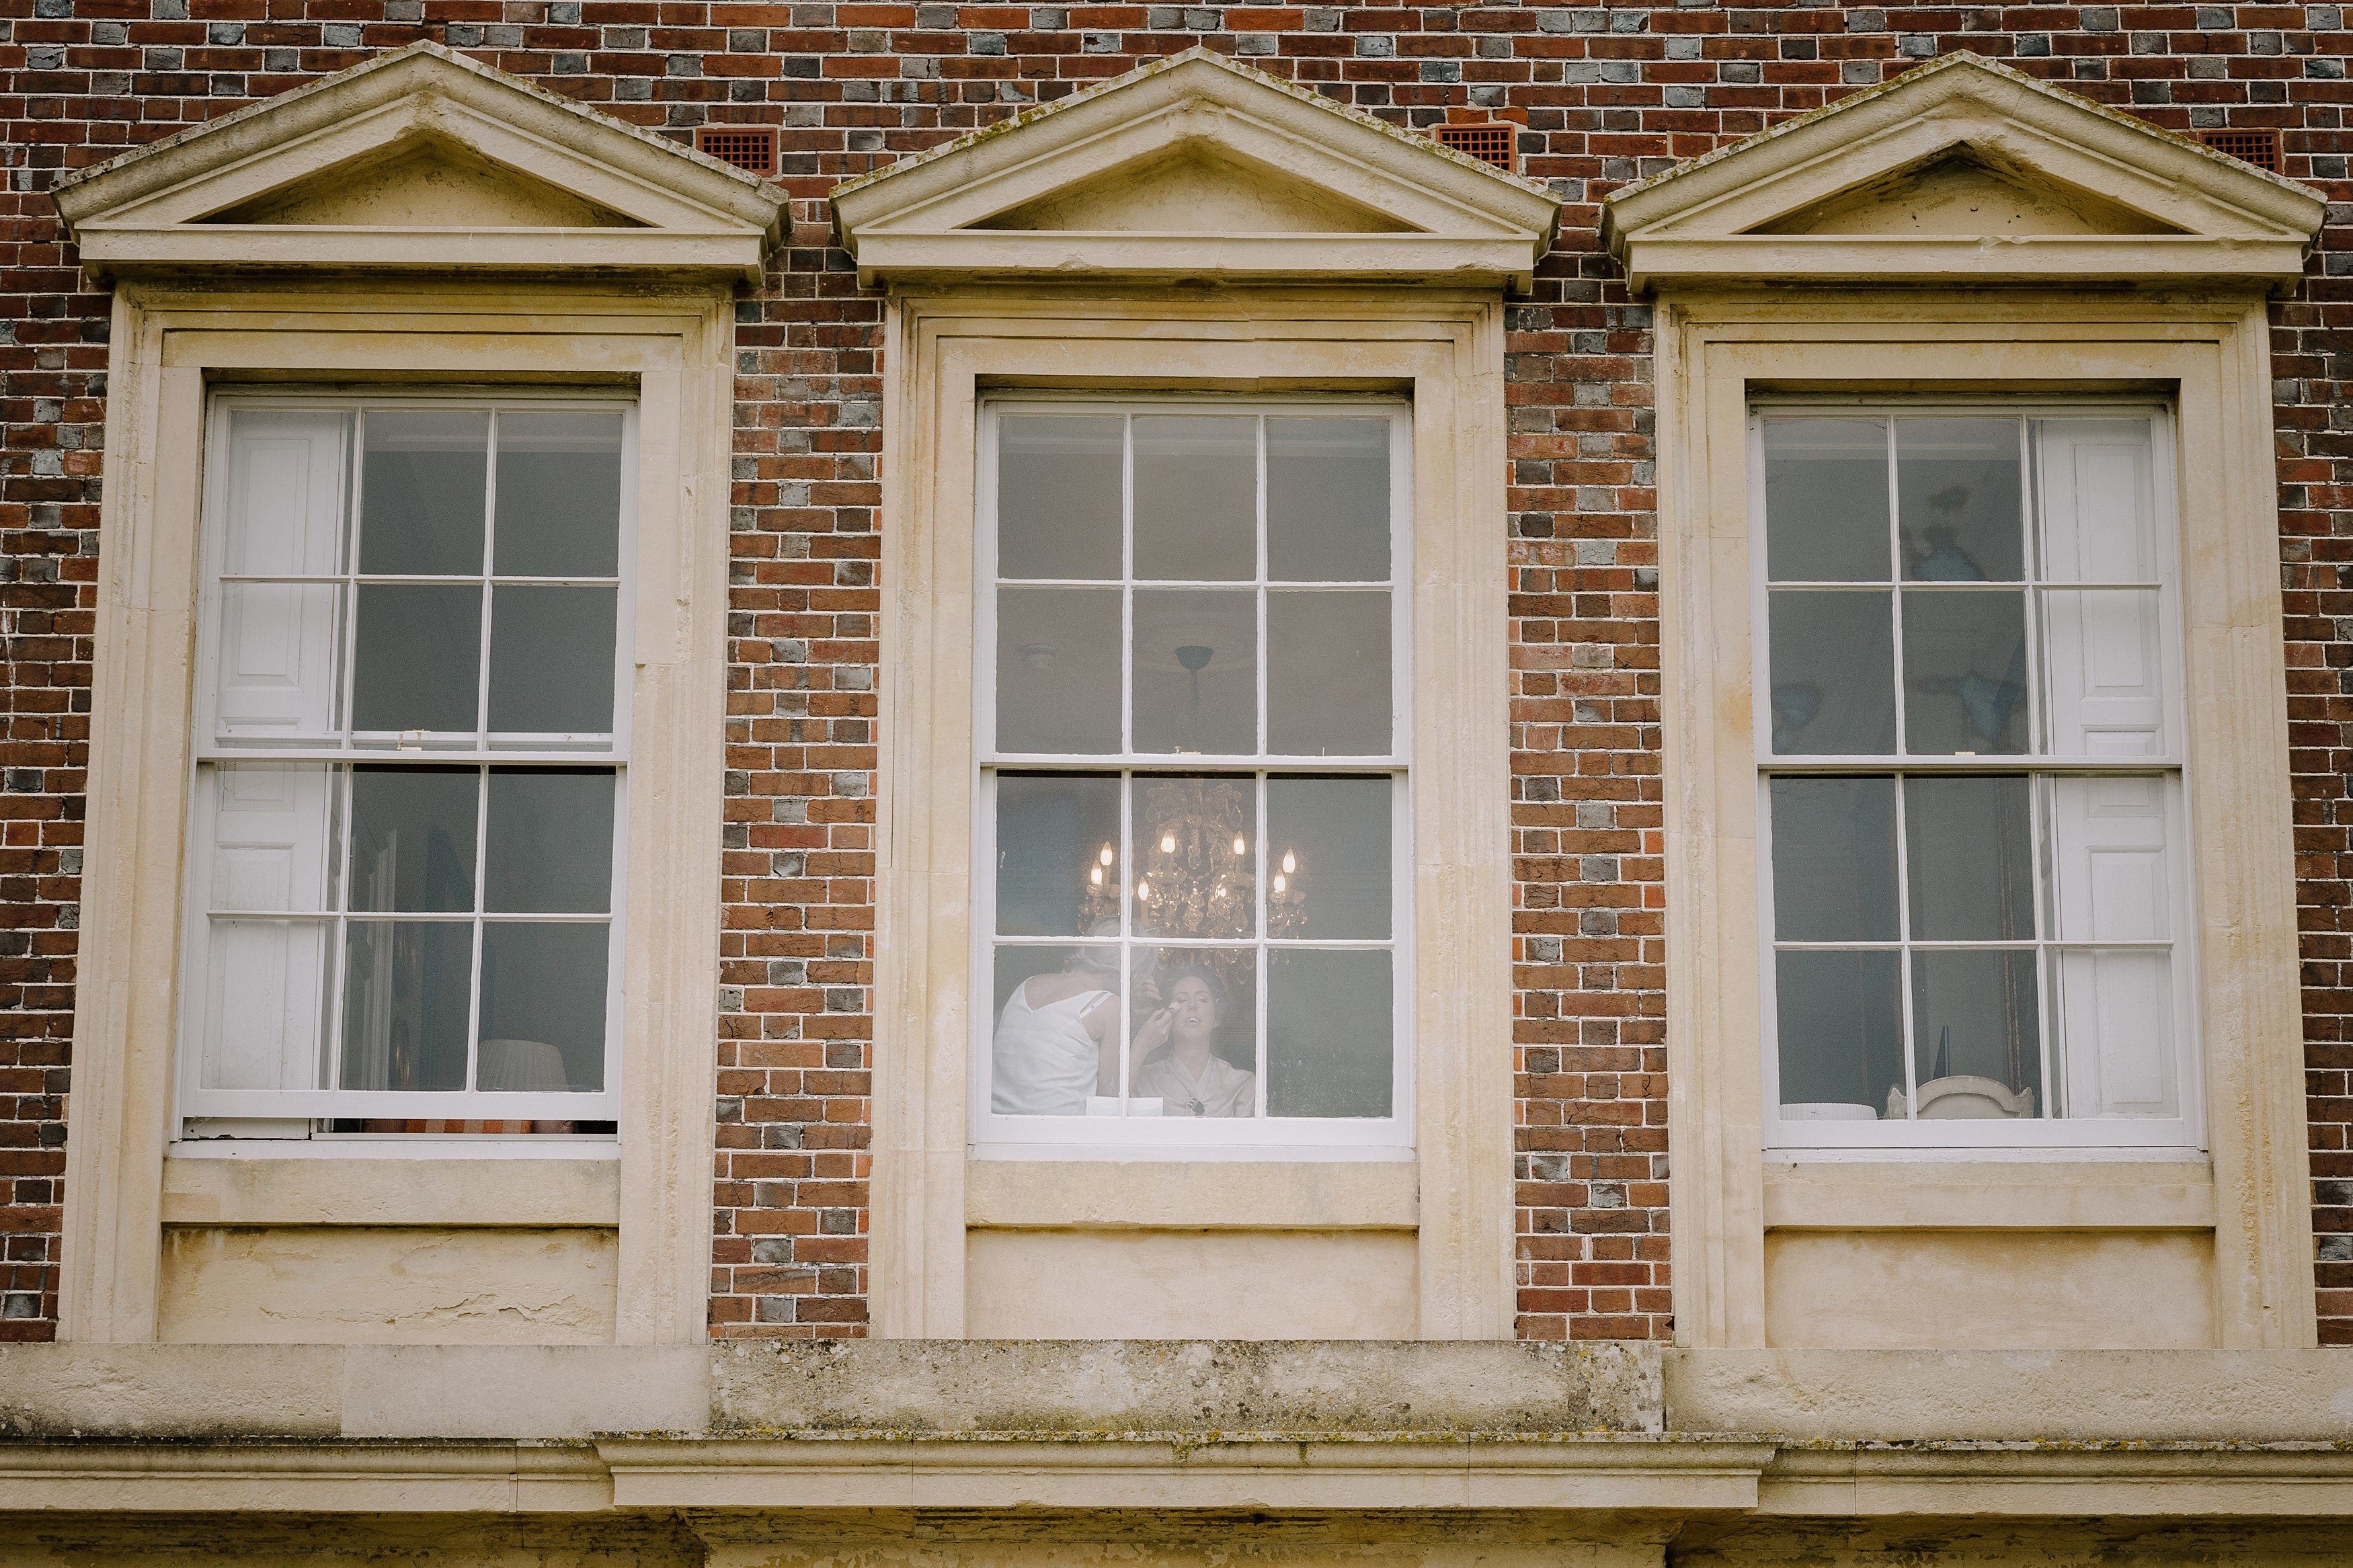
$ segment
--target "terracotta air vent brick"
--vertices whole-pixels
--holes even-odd
[[[1515,172],[1515,134],[1519,127],[1510,121],[1472,124],[1445,124],[1432,128],[1431,135],[1439,143],[1510,172]]]
[[[2200,133],[2200,141],[2210,149],[2244,162],[2270,173],[2280,173],[2280,150],[2279,132],[2273,129],[2210,131]]]
[[[754,174],[771,179],[778,173],[778,128],[763,125],[714,124],[695,128],[694,143],[696,150]]]

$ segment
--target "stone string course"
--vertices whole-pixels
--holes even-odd
[[[0,1340],[53,1335],[94,587],[108,301],[81,280],[47,193],[56,175],[424,37],[681,139],[704,121],[779,123],[794,229],[760,289],[739,301],[718,1172],[711,1320],[713,1335],[828,1337],[863,1332],[871,1019],[881,308],[831,244],[824,195],[834,182],[1199,42],[1407,126],[1502,117],[1518,124],[1523,167],[1567,202],[1562,244],[1510,319],[1515,1027],[1516,1110],[1521,1332],[1529,1338],[1663,1339],[1670,1321],[1651,316],[1596,250],[1598,202],[1609,189],[1954,48],[1978,50],[2170,128],[2278,127],[2287,172],[2348,201],[2345,23],[2338,5],[1279,5],[653,3],[649,0],[5,0],[0,20],[0,604],[7,733],[0,811]],[[2321,1301],[2327,1339],[2353,1336],[2353,209],[2339,208],[2301,295],[2274,308],[2279,445]]]

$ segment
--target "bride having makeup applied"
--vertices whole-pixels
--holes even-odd
[[[1255,1074],[1235,1068],[1213,1050],[1213,1040],[1225,1008],[1224,988],[1208,969],[1190,965],[1176,969],[1164,983],[1165,1005],[1149,1016],[1136,1031],[1131,1045],[1130,1094],[1137,1098],[1161,1098],[1166,1116],[1249,1117],[1255,1113]]]

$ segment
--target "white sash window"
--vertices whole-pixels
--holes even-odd
[[[2166,421],[2158,411],[1904,407],[1876,410],[1763,407],[1751,418],[1753,491],[1760,500],[1756,658],[1768,1144],[1778,1147],[2194,1145],[2198,1139],[2182,759],[2181,645]]]
[[[192,1118],[305,1118],[356,1131],[455,1131],[460,1122],[612,1121],[617,1110],[623,826],[627,818],[633,406],[615,400],[467,397],[295,398],[221,395],[211,416],[183,1024],[181,1114]]]
[[[1408,1142],[1407,809],[1409,412],[1384,399],[1268,404],[1197,399],[1126,403],[998,400],[982,413],[977,730],[981,818],[972,1120],[978,1144],[1149,1148],[1398,1145]]]

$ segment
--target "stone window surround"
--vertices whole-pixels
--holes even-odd
[[[467,293],[427,282],[123,282],[114,305],[102,574],[95,668],[82,969],[109,982],[86,988],[78,1012],[60,1331],[70,1341],[140,1342],[156,1335],[160,1229],[166,1220],[209,1223],[600,1224],[619,1229],[618,1338],[625,1342],[691,1342],[703,1337],[712,1142],[718,854],[723,801],[723,627],[732,306],[724,283],[631,291],[489,283]],[[547,1152],[494,1140],[257,1147],[172,1158],[176,958],[193,723],[190,700],[206,410],[212,384],[262,380],[311,384],[602,385],[633,389],[640,407],[635,709],[643,752],[632,769],[623,1034],[624,1104],[617,1145],[587,1159],[577,1142]],[[498,1166],[497,1180],[413,1182],[392,1163],[425,1157]],[[195,1167],[239,1152],[235,1181]]]
[[[1290,1229],[1412,1229],[1421,1338],[1509,1338],[1513,1321],[1507,700],[1502,299],[1491,292],[1261,289],[1210,298],[1106,284],[1028,292],[983,287],[896,295],[886,318],[883,672],[878,931],[872,1291],[874,1332],[882,1337],[960,1337],[965,1331],[966,1228],[1011,1224],[1140,1227]],[[1263,1160],[1212,1164],[1093,1159],[971,1161],[967,1145],[975,816],[972,660],[976,409],[984,391],[1000,385],[1299,395],[1326,391],[1407,393],[1415,431],[1411,616],[1417,767],[1412,795],[1415,1155],[1412,1163]]]
[[[2292,848],[2265,341],[2268,326],[2260,290],[2086,299],[2060,292],[1923,299],[1877,289],[1768,299],[1743,290],[1679,292],[1658,308],[1665,689],[1696,698],[1672,706],[1666,737],[1672,1140],[1681,1157],[1672,1199],[1677,1234],[1707,1239],[1679,1258],[1677,1321],[1683,1342],[1736,1346],[1766,1343],[1764,1232],[1773,1228],[2212,1230],[2215,1332],[2222,1347],[2311,1345],[2316,1338],[2305,1184]],[[1752,735],[1749,409],[1757,393],[1846,393],[1880,399],[1929,391],[1972,397],[2154,394],[2170,404],[2180,433],[2179,474],[2187,679],[2189,814],[2208,1155],[2154,1160],[2147,1152],[1913,1151],[1801,1159],[1762,1150],[1755,742]]]

